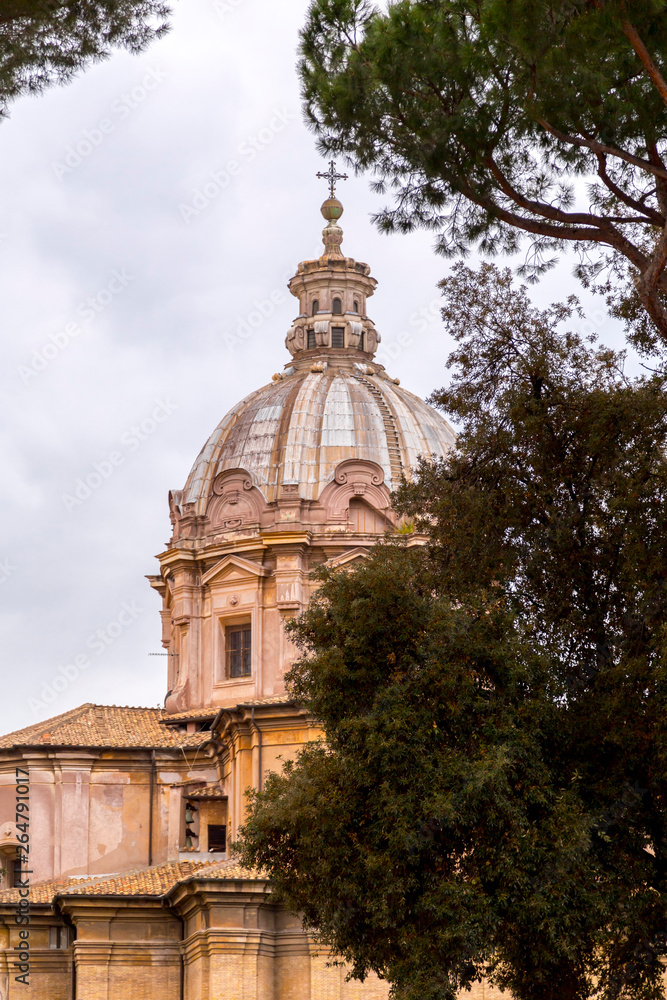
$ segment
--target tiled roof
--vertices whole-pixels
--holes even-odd
[[[84,878],[62,878],[53,880],[30,883],[30,905],[45,904],[50,904],[55,895],[66,891],[70,888],[88,880]],[[5,889],[0,891],[0,906],[4,904],[16,904],[19,900],[19,888]]]
[[[215,863],[199,861],[179,861],[123,874],[92,879],[61,891],[60,895],[97,895],[131,896],[138,895],[161,896],[179,882],[194,874],[198,869],[215,867]]]
[[[243,868],[236,860],[223,861],[180,861],[122,874],[83,878],[68,878],[32,883],[30,887],[30,904],[49,903],[57,896],[163,896],[181,882],[196,876],[223,881],[231,879],[260,880],[261,876],[256,872]],[[7,889],[0,892],[0,905],[15,904],[19,899],[19,889]]]
[[[62,714],[0,737],[0,748],[47,746],[104,747],[121,748],[158,748],[197,747],[211,739],[208,731],[189,734],[173,732],[159,724],[165,716],[163,709],[105,706],[88,703]]]
[[[176,723],[197,720],[205,720],[214,719],[220,710],[231,711],[241,707],[258,707],[276,704],[289,704],[294,700],[287,693],[260,699],[251,699],[239,703],[233,706],[216,706],[205,708],[195,708],[170,715],[166,714],[160,719],[161,724],[169,726]]]
[[[219,711],[219,707],[200,707],[173,714],[164,714],[160,720],[161,724],[167,725],[196,720],[207,720],[215,718]]]
[[[261,699],[251,700],[240,702],[237,707],[258,707],[266,705],[279,704],[291,704],[294,700],[291,696],[287,694],[272,696]]]
[[[211,867],[193,873],[193,877],[199,877],[221,881],[236,879],[240,879],[254,881],[268,880],[268,876],[263,876],[259,871],[243,867],[239,862],[232,859],[231,860],[213,863]]]

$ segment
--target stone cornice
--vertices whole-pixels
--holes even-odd
[[[308,545],[312,544],[313,536],[312,532],[308,530],[304,531],[299,524],[295,524],[294,530],[270,530],[262,532],[262,538],[265,543],[270,546],[293,545]]]

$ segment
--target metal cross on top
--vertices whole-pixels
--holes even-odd
[[[330,197],[335,199],[335,189],[336,181],[339,180],[348,179],[348,175],[344,174],[336,173],[335,162],[334,160],[330,161],[329,170],[326,172],[318,172],[316,176],[319,178],[325,179],[329,181],[330,189]]]

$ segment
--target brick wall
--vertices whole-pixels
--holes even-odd
[[[311,1000],[359,1000],[386,1000],[389,992],[388,984],[380,980],[374,975],[369,976],[363,983],[356,980],[346,981],[347,970],[343,967],[327,965],[328,959],[326,954],[316,953],[311,960]]]

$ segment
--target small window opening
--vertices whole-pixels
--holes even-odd
[[[359,348],[361,351],[365,351],[365,332],[363,329],[360,337]]]
[[[331,343],[332,348],[342,348],[345,346],[344,341],[344,327],[338,327],[334,326],[331,331],[332,336]]]
[[[70,939],[69,928],[58,926],[53,927],[49,927],[49,949],[58,949],[60,950],[69,948],[70,944]]]
[[[312,304],[312,315],[316,315],[319,310],[319,300],[315,299]]]
[[[22,872],[22,861],[18,858],[13,858],[10,863],[9,878],[11,887],[15,887],[20,886],[23,879]]]
[[[316,347],[315,334],[314,329],[307,329],[307,350],[313,349]]]
[[[334,298],[332,302],[332,314],[337,315],[342,315],[342,302],[340,298]]]
[[[250,676],[251,672],[251,630],[250,625],[227,627],[226,634],[227,673],[230,678]]]
[[[359,310],[358,300],[354,300],[353,305],[353,311],[358,314]]]
[[[217,824],[208,824],[208,852],[223,853],[226,851],[226,826]]]
[[[204,732],[211,731],[212,720],[205,720],[201,725],[199,731]]]

